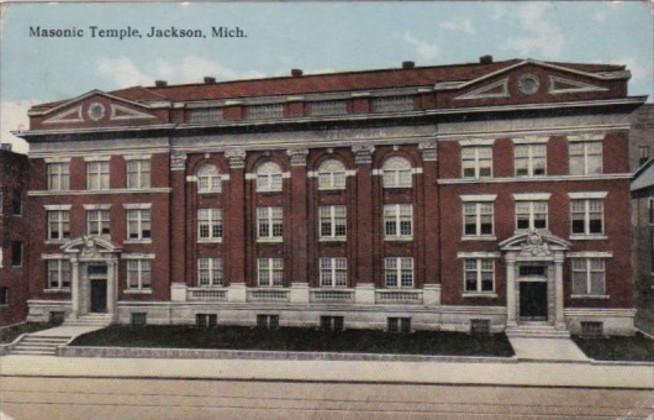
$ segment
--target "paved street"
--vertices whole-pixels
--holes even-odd
[[[415,385],[275,382],[248,381],[104,379],[29,378],[1,377],[0,382],[0,411],[17,420],[41,419],[92,419],[96,420],[117,419],[248,419],[469,419],[654,419],[654,393],[650,391],[565,388]]]

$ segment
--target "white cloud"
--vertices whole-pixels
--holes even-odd
[[[470,19],[466,18],[457,18],[452,20],[441,22],[439,25],[440,29],[458,32],[462,32],[468,34],[473,35],[476,33],[476,29],[473,25]]]
[[[427,60],[432,60],[438,56],[439,48],[436,42],[429,42],[418,39],[408,32],[405,32],[402,38],[403,40],[413,47],[416,54],[420,59]]]
[[[593,19],[594,21],[602,23],[606,21],[609,15],[609,11],[601,9],[596,11],[593,15]]]
[[[132,63],[130,59],[124,56],[116,57],[101,57],[96,62],[96,71],[101,77],[112,82],[118,87],[124,87],[143,84],[148,85],[152,84],[154,79],[144,73],[136,66]]]
[[[558,57],[561,53],[564,42],[564,37],[559,27],[552,22],[547,18],[546,13],[553,5],[549,3],[539,2],[530,2],[517,7],[517,12],[514,16],[523,32],[521,35],[509,38],[504,48],[518,52],[522,57],[536,57],[547,59]]]
[[[614,59],[607,60],[611,64],[626,65],[627,70],[630,70],[632,75],[631,82],[642,82],[647,81],[650,77],[652,72],[651,65],[649,67],[645,64],[639,59],[635,57],[631,56],[627,56],[623,57],[619,57]]]
[[[20,101],[0,101],[0,141],[11,143],[15,151],[19,152],[26,153],[28,149],[27,143],[23,140],[11,134],[11,131],[22,129],[27,130],[29,127],[29,119],[27,115],[27,111],[32,105],[44,102],[37,100],[22,100]]]

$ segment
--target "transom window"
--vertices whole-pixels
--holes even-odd
[[[603,143],[600,141],[593,141],[591,142],[573,142],[569,144],[569,166],[570,174],[575,175],[597,174],[602,173],[603,163]]]
[[[599,235],[603,234],[604,223],[603,220],[603,200],[599,199],[576,199],[571,201],[572,224],[571,229],[573,235]]]
[[[572,272],[572,295],[605,295],[605,261],[601,258],[571,258]]]
[[[413,208],[412,204],[390,204],[384,206],[384,226],[385,240],[402,239],[408,239],[412,238],[412,230]]]
[[[48,234],[47,238],[50,240],[62,240],[70,237],[70,214],[68,210],[47,210],[48,224]]]
[[[466,258],[464,261],[464,291],[468,293],[489,293],[494,291],[494,260],[489,258]]]
[[[71,263],[67,260],[57,259],[59,260],[49,260],[46,262],[47,268],[47,280],[46,289],[69,289],[71,282]]]
[[[283,175],[279,165],[273,162],[266,162],[258,166],[256,176],[256,190],[259,192],[282,191],[283,185]]]
[[[492,236],[494,231],[493,224],[493,220],[494,204],[489,202],[463,202],[464,224],[464,236]]]
[[[336,258],[320,258],[320,287],[345,287],[347,284],[347,258],[338,257]]]
[[[87,210],[87,235],[95,235],[110,236],[110,212],[107,210]]]
[[[514,146],[514,156],[515,176],[531,176],[546,175],[546,145],[542,144],[528,144],[526,145],[518,145]]]
[[[93,161],[86,163],[87,175],[87,189],[92,190],[100,190],[109,189],[109,161]]]
[[[389,96],[385,97],[373,98],[371,102],[373,112],[388,112],[407,111],[411,111],[415,109],[415,104],[413,96],[406,95],[404,96]]]
[[[126,210],[127,228],[127,240],[147,240],[151,239],[151,210],[147,209],[132,209]]]
[[[320,190],[334,190],[332,189],[341,190],[346,188],[346,170],[343,164],[339,161],[335,159],[330,159],[323,162],[318,169],[318,181]]]
[[[221,258],[213,257],[200,257],[198,260],[198,286],[201,287],[222,286],[224,278],[223,261]]]
[[[385,286],[388,288],[413,288],[414,276],[413,269],[414,265],[412,257],[389,257],[384,259],[384,268]]]
[[[258,283],[260,287],[279,287],[283,286],[283,258],[257,258],[258,276]]]
[[[319,208],[320,218],[320,238],[325,239],[344,239],[346,236],[346,207],[339,205],[337,206],[322,206]]]
[[[516,230],[543,230],[547,229],[548,223],[548,201],[516,201],[515,206]]]
[[[211,209],[198,209],[198,240],[218,240],[222,238],[223,234],[222,210],[213,208]]]
[[[209,164],[205,164],[199,168],[197,173],[198,185],[198,191],[201,193],[221,192],[221,179],[218,171],[216,166]]]
[[[51,163],[47,164],[48,190],[68,190],[70,187],[70,183],[69,162],[62,162],[60,163]]]
[[[385,161],[382,169],[383,175],[383,182],[384,188],[410,188],[412,185],[412,169],[411,164],[407,159],[400,157],[391,157]]]
[[[147,290],[151,288],[151,261],[145,259],[127,260],[127,281],[128,289],[141,290]]]
[[[259,207],[257,210],[257,237],[260,239],[269,239],[276,238],[281,239],[283,236],[283,209],[280,207]]]
[[[488,146],[473,147],[467,146],[461,149],[461,160],[463,177],[467,178],[492,177],[492,147]]]
[[[141,160],[128,160],[126,165],[127,173],[127,188],[132,189],[138,189],[149,188],[151,184],[151,167],[150,160],[143,159]]]

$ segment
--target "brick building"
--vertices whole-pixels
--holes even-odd
[[[28,231],[24,222],[26,218],[24,211],[25,194],[27,189],[28,161],[25,155],[12,152],[10,144],[0,144],[0,326],[10,325],[24,320],[27,314],[28,286],[24,275],[25,269],[25,253]]]
[[[162,80],[150,87],[132,87],[111,92],[93,91],[72,99],[34,106],[30,111],[30,130],[19,134],[30,143],[30,247],[27,256],[30,283],[29,320],[65,317],[72,322],[96,319],[115,322],[254,324],[362,328],[467,330],[479,328],[516,333],[602,332],[608,334],[631,334],[634,317],[631,276],[629,207],[629,116],[646,98],[627,96],[628,71],[623,66],[514,60],[496,62],[484,55],[477,63],[424,67],[406,61],[401,68],[305,76],[300,69],[285,77],[217,83],[211,76],[204,83],[170,86]]]

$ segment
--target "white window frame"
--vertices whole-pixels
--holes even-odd
[[[136,291],[152,291],[152,263],[150,259],[128,259],[126,264],[127,280],[127,290]],[[149,273],[150,279],[150,283],[148,287],[144,287],[144,274],[145,272]],[[136,287],[132,287],[132,276],[135,271],[137,276],[136,281]],[[136,271],[129,266],[133,266],[136,265]],[[148,270],[143,270],[147,266]]]
[[[604,238],[606,230],[605,218],[604,209],[605,211],[604,199],[598,198],[572,198],[570,201],[570,234],[571,238],[580,237],[597,237]],[[590,229],[590,202],[592,201],[601,203],[601,222],[602,228],[601,232],[591,232]],[[584,232],[573,232],[574,214],[574,201],[584,202]]]
[[[318,169],[318,190],[342,190],[346,189],[346,182],[347,172],[343,163],[336,159],[328,159],[321,163]]]
[[[47,241],[62,241],[70,238],[70,210],[46,210],[47,224]],[[52,237],[53,225],[57,225],[58,237]],[[51,215],[57,215],[56,220],[51,220]],[[67,231],[63,228],[67,224],[68,228]]]
[[[151,242],[152,238],[152,216],[151,209],[128,209],[126,211],[126,227],[127,231],[126,242]],[[129,222],[136,222],[137,237],[133,238],[131,236],[132,232],[130,227],[131,223]],[[143,234],[146,223],[149,223],[150,229],[150,236],[146,238]]]
[[[394,289],[410,289],[414,288],[415,282],[414,259],[413,257],[384,257],[384,284],[385,288]],[[411,285],[404,284],[404,274],[410,274]],[[392,280],[391,274],[394,276],[394,283],[390,281]]]
[[[470,146],[466,145],[462,145],[461,150],[461,177],[469,179],[480,178],[488,178],[493,177],[493,149],[492,145],[474,145]],[[486,168],[486,166],[481,166],[480,162],[488,160],[488,164],[489,174],[481,176],[480,173],[482,168]],[[480,157],[480,150],[490,150],[490,157],[486,159]],[[474,176],[465,176],[465,170],[467,166],[474,168]],[[464,150],[470,150],[474,151],[474,156],[471,158],[464,157]],[[471,162],[473,165],[466,165],[466,162]]]
[[[62,191],[70,189],[70,166],[68,162],[53,162],[51,163],[47,163],[47,186],[48,190],[53,191]]]
[[[283,258],[267,258],[261,257],[257,259],[257,281],[259,287],[284,287],[284,263]],[[281,273],[276,280],[275,275]]]
[[[347,207],[344,205],[332,205],[328,206],[319,206],[319,225],[318,227],[320,240],[323,241],[331,241],[329,240],[340,241],[345,240],[347,236]],[[323,225],[328,223],[330,227],[330,235],[323,235]],[[338,226],[342,226],[345,232],[341,235],[336,234]],[[336,223],[342,219],[344,224]],[[342,216],[338,215],[338,213],[342,212]]]
[[[382,172],[383,188],[412,188],[413,178],[413,169],[410,162],[405,158],[398,156],[387,158],[382,167]]]
[[[543,176],[547,175],[547,144],[514,144],[514,175],[517,177],[526,177]],[[518,160],[523,160],[527,162],[527,174],[518,174]],[[543,163],[543,174],[534,174],[536,159],[542,159]],[[518,157],[518,150],[525,149],[527,150],[526,156],[522,156]],[[542,149],[543,151],[542,155],[536,153],[535,149]]]
[[[223,259],[218,257],[199,257],[197,260],[197,287],[207,288],[224,286],[224,272]],[[206,272],[207,284],[203,283],[203,272]]]
[[[109,238],[111,237],[111,214],[110,210],[104,209],[93,209],[89,210],[86,210],[86,231],[87,235],[92,235]],[[103,225],[105,221],[109,229],[109,233],[103,233],[102,230]],[[96,224],[97,234],[92,234],[91,231],[92,224]],[[91,220],[91,214],[96,213],[98,218],[94,221]],[[102,216],[107,216],[106,219]]]
[[[385,204],[383,211],[383,223],[384,239],[388,241],[401,240],[413,240],[413,204]],[[402,224],[408,222],[409,222],[410,230],[410,234],[403,234],[401,230]],[[395,231],[394,235],[388,233],[387,228],[389,224],[394,226]]]
[[[256,192],[281,192],[283,189],[283,179],[284,175],[280,167],[276,162],[268,161],[258,165],[256,173]]]
[[[570,258],[571,264],[570,270],[571,274],[571,297],[606,297],[606,258],[597,258],[593,257],[591,258]],[[584,293],[574,293],[574,279],[575,273],[584,273],[586,278]],[[593,273],[602,273],[601,282],[601,293],[592,293],[592,277]],[[601,269],[593,269],[592,265],[593,261],[601,261]],[[584,265],[584,269],[580,270],[575,267],[575,262],[583,261]]]
[[[198,191],[200,194],[207,193],[220,193],[222,190],[222,180],[219,172],[216,166],[212,164],[204,164],[198,169],[197,174],[197,181]]]
[[[46,263],[46,290],[51,290],[66,291],[70,290],[72,282],[72,265],[69,260],[63,259],[49,259],[45,261]],[[51,275],[55,270],[51,270],[50,266],[56,264],[56,269],[57,277],[56,282],[52,279]],[[68,286],[64,286],[64,273],[67,273],[68,278],[67,280]],[[68,263],[68,270],[64,270],[64,265]]]
[[[321,288],[343,288],[347,287],[347,258],[343,257],[321,257],[319,260],[319,283]]]
[[[257,241],[283,242],[284,226],[283,207],[256,207],[256,217]],[[268,234],[262,236],[261,234],[262,226],[267,226]],[[275,225],[281,225],[281,233],[275,234]]]
[[[151,163],[150,159],[131,159],[126,161],[126,185],[127,189],[146,189],[151,187]],[[135,175],[135,182],[134,184],[133,177]]]
[[[463,268],[463,295],[489,294],[491,295],[495,294],[496,285],[495,266],[495,258],[485,258],[467,257],[462,260]],[[472,269],[468,269],[466,265],[466,261],[475,261],[476,266],[474,270],[476,274],[476,290],[467,290],[467,278],[466,274],[473,271]],[[483,273],[492,273],[492,290],[483,290]],[[485,261],[491,263],[491,269],[483,269],[483,262]]]
[[[198,242],[221,242],[224,233],[222,209],[214,208],[203,208],[197,210],[197,238]],[[206,225],[208,232],[208,236],[202,236],[202,227]],[[214,229],[219,228],[219,235],[214,235]]]
[[[545,200],[517,200],[514,202],[515,224],[515,232],[538,231],[547,231],[549,227],[549,203]],[[535,214],[536,216],[535,208],[537,204],[541,204],[545,206],[545,226],[542,228],[535,228]],[[518,223],[520,214],[524,214],[527,215],[528,221],[528,228],[519,228]],[[520,205],[528,205],[527,213],[519,213],[518,209]]]
[[[105,160],[99,161],[86,161],[86,181],[87,190],[106,190],[110,189],[110,162]],[[92,182],[94,178],[96,182]]]
[[[462,214],[463,218],[462,222],[462,238],[495,238],[495,233],[494,206],[494,202],[490,201],[477,201],[475,202],[467,201],[462,203]],[[474,205],[475,210],[474,214],[475,218],[475,234],[466,233],[466,207],[471,205]],[[482,214],[481,209],[483,205],[490,205],[491,233],[482,233]]]
[[[569,171],[570,175],[589,175],[600,174],[604,172],[603,163],[603,141],[576,141],[572,142],[569,142],[569,146],[568,150],[569,154]],[[584,166],[582,171],[577,171],[573,170],[572,160],[574,156],[579,157],[583,156]],[[589,172],[589,164],[591,156],[599,156],[599,168],[597,172]],[[600,145],[599,153],[590,153],[589,148],[595,145]],[[577,153],[573,154],[572,150],[573,146],[581,146],[583,147],[582,153]]]

